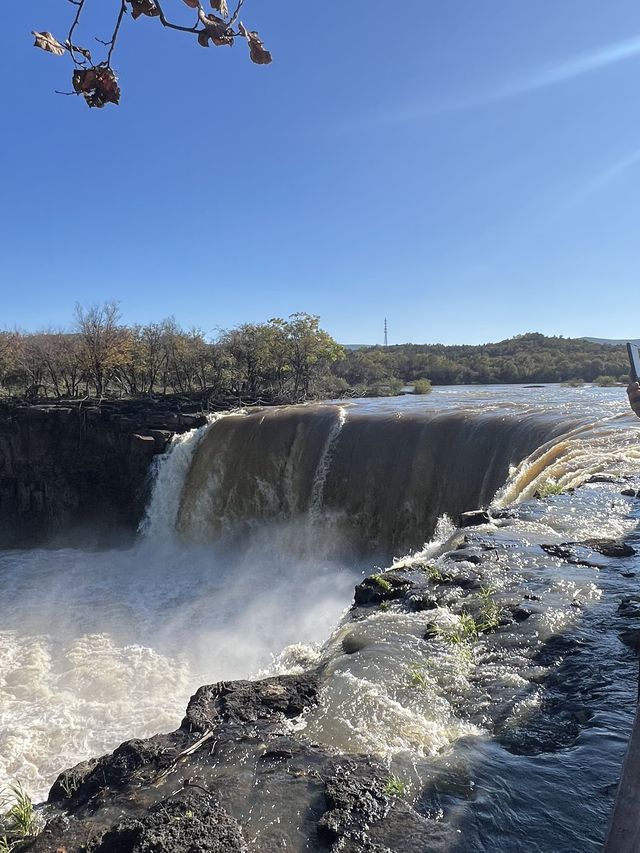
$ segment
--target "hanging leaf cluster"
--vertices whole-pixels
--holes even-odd
[[[111,38],[107,41],[96,39],[106,50],[105,58],[95,63],[89,50],[74,43],[75,32],[79,28],[82,14],[86,5],[94,0],[70,0],[76,10],[67,38],[63,43],[48,31],[34,31],[34,46],[56,56],[69,56],[73,62],[72,91],[63,94],[82,96],[89,107],[103,108],[106,104],[118,104],[120,100],[120,89],[117,76],[112,66],[112,58],[124,20],[129,17],[133,20],[143,17],[156,18],[166,28],[182,32],[194,38],[201,47],[232,46],[237,38],[246,40],[250,58],[255,64],[264,65],[272,63],[272,55],[265,47],[257,32],[248,30],[238,18],[245,0],[236,0],[234,12],[230,12],[227,0],[209,0],[212,11],[206,12],[199,0],[168,0],[173,4],[185,5],[196,12],[197,20],[190,26],[168,20],[163,7],[166,0],[112,0],[117,14]]]

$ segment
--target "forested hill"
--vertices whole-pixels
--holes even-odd
[[[435,384],[510,383],[564,382],[574,380],[609,382],[614,381],[626,382],[628,378],[628,362],[624,345],[598,344],[582,338],[548,337],[538,333],[529,333],[495,343],[476,345],[407,344],[387,347],[370,347],[349,352],[344,360],[334,365],[334,370],[351,386],[366,385],[395,380],[409,383],[425,377]]]

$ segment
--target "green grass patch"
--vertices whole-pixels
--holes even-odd
[[[40,823],[35,813],[32,801],[19,783],[7,788],[0,797],[0,853],[10,853],[24,841],[34,837],[40,832]]]
[[[371,578],[383,591],[388,592],[393,589],[393,585],[381,574],[371,575]]]
[[[408,790],[408,785],[395,775],[391,775],[384,787],[384,792],[387,796],[400,797],[405,796]]]
[[[545,498],[549,496],[558,495],[564,493],[564,488],[560,484],[553,480],[548,480],[537,490],[536,495],[540,498]]]

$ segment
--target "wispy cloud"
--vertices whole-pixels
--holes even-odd
[[[444,114],[457,112],[486,106],[553,87],[595,72],[625,61],[640,57],[640,35],[629,39],[574,56],[566,60],[537,69],[526,75],[512,79],[507,83],[445,102],[414,102],[355,120],[348,125],[352,130],[366,126],[405,123]]]
[[[640,148],[639,148],[618,159],[598,174],[585,183],[579,190],[576,195],[576,201],[581,201],[600,191],[604,190],[630,169],[640,163]]]
[[[494,101],[526,94],[557,85],[591,73],[615,64],[640,56],[640,35],[631,39],[623,41],[586,53],[574,57],[570,59],[537,71],[509,85],[497,89],[486,97],[485,101]]]

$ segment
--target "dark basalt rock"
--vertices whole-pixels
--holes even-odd
[[[318,823],[320,837],[333,841],[330,853],[418,853],[424,853],[432,848],[432,829],[424,818],[400,798],[391,797],[385,792],[389,773],[375,762],[365,759],[354,759],[335,762],[332,774],[325,779],[325,796],[328,808]]]
[[[267,853],[283,849],[362,853],[411,853],[429,849],[430,826],[409,804],[387,794],[388,769],[368,757],[341,758],[334,750],[309,743],[289,723],[318,701],[319,675],[315,673],[250,681],[227,682],[200,688],[190,702],[182,727],[170,734],[124,743],[113,754],[81,764],[62,774],[52,788],[47,824],[42,834],[23,848],[34,853],[211,853]],[[248,814],[268,814],[267,824],[245,828]]]
[[[547,553],[570,564],[581,565],[598,569],[598,564],[587,558],[588,552],[594,552],[609,558],[617,559],[630,557],[636,554],[636,549],[622,541],[610,539],[590,539],[580,542],[570,542],[558,544],[543,544],[539,546]]]
[[[373,824],[385,818],[389,811],[391,803],[390,799],[385,793],[386,775],[372,764],[350,760],[346,760],[335,765],[331,774],[325,781],[325,793],[328,809],[319,821],[319,829],[333,839],[343,836],[357,840]]]
[[[581,543],[576,543],[593,550],[605,556],[613,558],[622,558],[636,555],[636,550],[631,546],[624,542],[619,540],[607,539],[588,539]]]
[[[304,709],[317,703],[320,681],[318,672],[301,675],[286,675],[254,682],[246,681],[225,682],[201,687],[189,702],[181,728],[203,733],[224,722],[246,723],[264,719],[280,719],[298,717]]]
[[[635,652],[638,653],[640,650],[640,629],[627,629],[619,632],[619,634],[621,641]]]
[[[355,587],[354,606],[373,605],[384,602],[401,598],[412,588],[411,580],[404,575],[390,570],[381,575],[375,575],[365,578],[363,582]]]
[[[153,806],[143,818],[126,820],[106,832],[100,841],[87,845],[87,853],[183,853],[249,853],[249,849],[238,823],[209,795],[197,789],[187,789],[189,793],[182,792]]]
[[[640,617],[640,597],[636,596],[631,596],[622,599],[618,607],[618,613],[621,617],[628,618],[636,618]]]
[[[115,538],[121,546],[123,533],[134,534],[148,501],[149,471],[154,454],[163,452],[175,432],[181,432],[207,423],[198,403],[169,398],[156,400],[106,400],[93,406],[74,399],[63,404],[0,404],[0,548],[34,546],[49,542],[58,545],[88,546],[109,545]]]
[[[458,526],[461,528],[465,528],[491,523],[491,518],[488,512],[484,510],[476,510],[474,511],[464,512],[459,517],[459,522]]]
[[[525,621],[530,618],[534,611],[527,607],[520,606],[513,609],[512,613],[513,617],[516,622],[520,622]]]
[[[407,604],[410,610],[417,612],[422,612],[435,609],[439,606],[438,601],[431,593],[418,593],[416,594],[412,594],[407,597]]]

